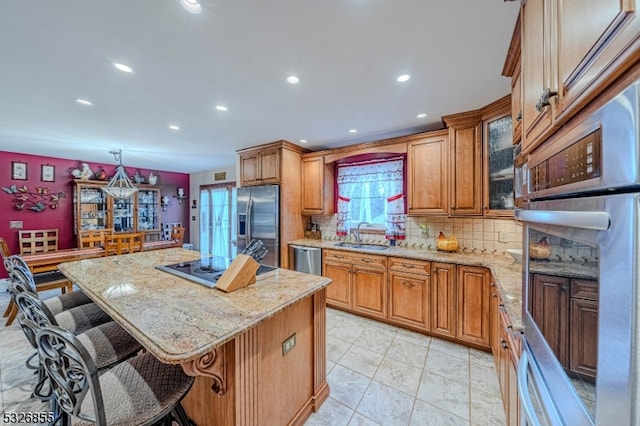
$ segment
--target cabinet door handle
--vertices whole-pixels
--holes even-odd
[[[504,339],[504,338],[499,339],[501,340],[500,342],[503,349],[508,349],[508,346],[505,340]]]
[[[411,282],[406,281],[402,281],[401,284],[406,285],[404,286],[413,287],[411,288],[415,287],[416,284]]]
[[[416,266],[411,264],[407,264],[403,263],[400,265],[402,266],[409,269],[414,269],[418,267]]]
[[[453,204],[452,206],[451,204],[450,209],[455,210],[456,208]]]
[[[542,112],[543,108],[550,105],[549,100],[550,97],[557,96],[558,94],[559,93],[555,91],[551,91],[550,88],[546,88],[548,89],[545,89],[540,98],[536,104],[536,109],[538,112]]]
[[[562,291],[566,291],[568,290],[568,286],[566,285],[562,285],[561,287],[560,285],[560,290]]]
[[[432,272],[435,273],[439,272],[438,271],[438,268],[433,268]]]
[[[522,120],[522,110],[520,110],[516,115],[515,119],[517,120],[515,121],[519,121],[518,122]]]
[[[342,259],[346,256],[340,255],[336,255],[338,254],[334,255],[332,255],[336,258]]]
[[[359,259],[363,262],[368,263],[375,262],[375,260],[364,258]]]

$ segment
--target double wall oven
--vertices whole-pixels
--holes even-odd
[[[515,214],[523,224],[525,256],[523,300],[524,344],[518,371],[518,385],[524,424],[577,425],[640,424],[639,374],[640,370],[640,293],[638,285],[640,246],[640,80],[630,86],[592,114],[567,127],[529,156],[527,167],[528,201]]]

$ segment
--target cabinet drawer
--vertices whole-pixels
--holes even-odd
[[[401,272],[406,272],[416,274],[426,275],[430,275],[431,271],[431,262],[411,259],[388,257],[388,266],[389,270]]]
[[[323,256],[324,260],[329,260],[348,263],[359,266],[363,266],[376,269],[386,270],[386,256],[378,256],[360,253],[337,250],[323,250]]]
[[[598,301],[598,285],[596,280],[573,279],[571,282],[571,297],[576,298],[581,298],[594,301]]]

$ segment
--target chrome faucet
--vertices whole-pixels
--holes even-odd
[[[358,228],[354,231],[354,235],[357,243],[360,243],[361,241],[360,228],[362,225],[370,226],[372,225],[368,222],[360,222],[357,227]]]

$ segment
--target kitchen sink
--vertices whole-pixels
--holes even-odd
[[[340,242],[335,244],[336,247],[341,247],[358,249],[375,250],[385,250],[389,248],[389,246],[376,244],[360,243]]]

